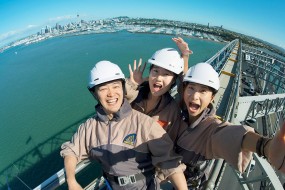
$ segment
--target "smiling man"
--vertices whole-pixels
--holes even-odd
[[[90,72],[88,88],[90,92],[98,102],[96,109],[97,114],[81,125],[70,141],[63,144],[61,154],[64,158],[66,177],[69,189],[82,189],[75,179],[75,170],[77,163],[87,158],[97,160],[102,165],[103,175],[113,189],[160,189],[158,180],[155,176],[155,169],[162,171],[163,175],[171,181],[176,189],[187,189],[187,185],[183,173],[184,165],[180,165],[181,157],[173,154],[173,144],[170,138],[165,131],[158,123],[148,116],[131,108],[130,104],[124,99],[125,77],[120,68],[115,64],[108,61],[99,61]]]

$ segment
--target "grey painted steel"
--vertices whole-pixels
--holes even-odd
[[[283,189],[282,185],[278,177],[275,173],[275,172],[269,163],[264,159],[259,157],[258,155],[254,154],[253,156],[255,161],[256,161],[255,169],[257,169],[258,166],[260,170],[260,171],[257,175],[253,176],[254,175],[243,175],[238,172],[234,171],[241,185],[242,184],[247,184],[247,187],[250,189],[254,189],[252,186],[253,183],[257,183],[261,181],[263,182],[260,186],[260,189],[274,189],[279,190]],[[267,187],[262,187],[262,184],[265,184],[266,186]],[[249,169],[248,167],[247,171]]]
[[[245,49],[243,51],[245,55],[250,55],[251,59],[249,60],[245,60],[247,63],[251,65],[253,69],[254,75],[257,79],[262,79],[264,82],[261,94],[270,94],[275,93],[273,94],[284,93],[285,91],[285,62],[284,62],[273,56],[268,54],[260,53],[255,53],[254,49],[246,46],[245,45]]]
[[[256,119],[256,118],[271,114],[273,113],[280,112],[284,111],[285,101],[285,94],[275,94],[273,95],[265,95],[253,96],[239,97],[238,100],[238,106],[235,110],[234,119],[233,118],[234,123],[239,123],[246,120],[251,119]]]
[[[247,121],[256,121],[261,118],[263,128],[262,135],[273,136],[279,128],[279,120],[284,118],[284,112],[285,98],[284,87],[285,83],[284,76],[284,62],[271,57],[271,56],[255,49],[251,50],[250,46],[241,51],[251,56],[242,56],[243,58],[248,57],[242,61],[244,61],[253,67],[253,75],[257,80],[255,81],[263,80],[265,81],[263,85],[262,95],[254,96],[237,97],[237,104],[233,107],[235,108],[232,122],[237,124],[242,123],[247,123]],[[253,183],[258,184],[260,189],[283,189],[282,185],[276,173],[269,163],[264,159],[261,158],[254,154],[254,158],[256,162],[256,167],[260,168],[261,172],[260,174],[249,177],[248,175],[242,175],[238,172],[234,170],[234,171],[243,189],[253,189]],[[273,113],[277,115],[275,118],[274,126],[271,125],[272,121],[271,120]],[[270,90],[268,90],[268,86],[272,86]],[[275,64],[279,64],[277,69]],[[245,188],[245,183],[248,186]],[[256,123],[255,127],[257,127]]]
[[[223,161],[222,159],[218,159],[216,160],[215,160],[212,171],[210,174],[209,178],[207,182],[206,188],[204,189],[209,190],[215,189],[214,188],[218,185],[216,184],[220,181],[217,180],[219,175],[223,168]]]

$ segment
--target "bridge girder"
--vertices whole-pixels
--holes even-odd
[[[253,119],[274,113],[279,112],[284,112],[285,100],[285,94],[276,94],[272,95],[267,95],[253,96],[239,97],[238,102],[238,106],[235,111],[234,116],[234,121],[240,123],[249,119]]]
[[[243,62],[245,62],[250,65],[250,69],[249,72],[253,74],[256,79],[261,80],[264,82],[263,88],[259,90],[262,94],[267,94],[274,93],[276,94],[285,92],[285,77],[284,79],[285,73],[284,74],[285,68],[285,63],[274,58],[258,54],[255,54],[255,53],[248,50],[243,50],[244,55],[250,55],[250,60],[246,60],[245,57],[247,56],[243,56]]]

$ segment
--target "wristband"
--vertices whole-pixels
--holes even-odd
[[[260,158],[262,156],[261,153],[261,146],[263,139],[263,137],[260,137],[257,142],[256,145],[256,152]]]
[[[256,152],[258,155],[259,156],[264,158],[267,159],[267,156],[265,154],[265,148],[268,143],[268,142],[272,140],[272,138],[269,138],[261,136],[258,140],[256,144]]]

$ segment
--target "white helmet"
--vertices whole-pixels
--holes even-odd
[[[88,87],[89,89],[97,85],[110,81],[114,80],[119,79],[125,80],[125,77],[119,66],[109,61],[101,61],[97,63],[96,64],[90,72],[88,84]]]
[[[182,72],[184,68],[184,62],[179,53],[175,49],[171,48],[166,48],[156,51],[148,61],[149,63],[163,68],[175,73],[176,74],[178,74]]]
[[[200,84],[211,87],[218,91],[219,87],[220,87],[219,76],[218,74],[213,68],[210,64],[206,63],[199,63],[195,65],[191,67],[190,67],[185,76],[183,80],[183,82],[191,82]]]

